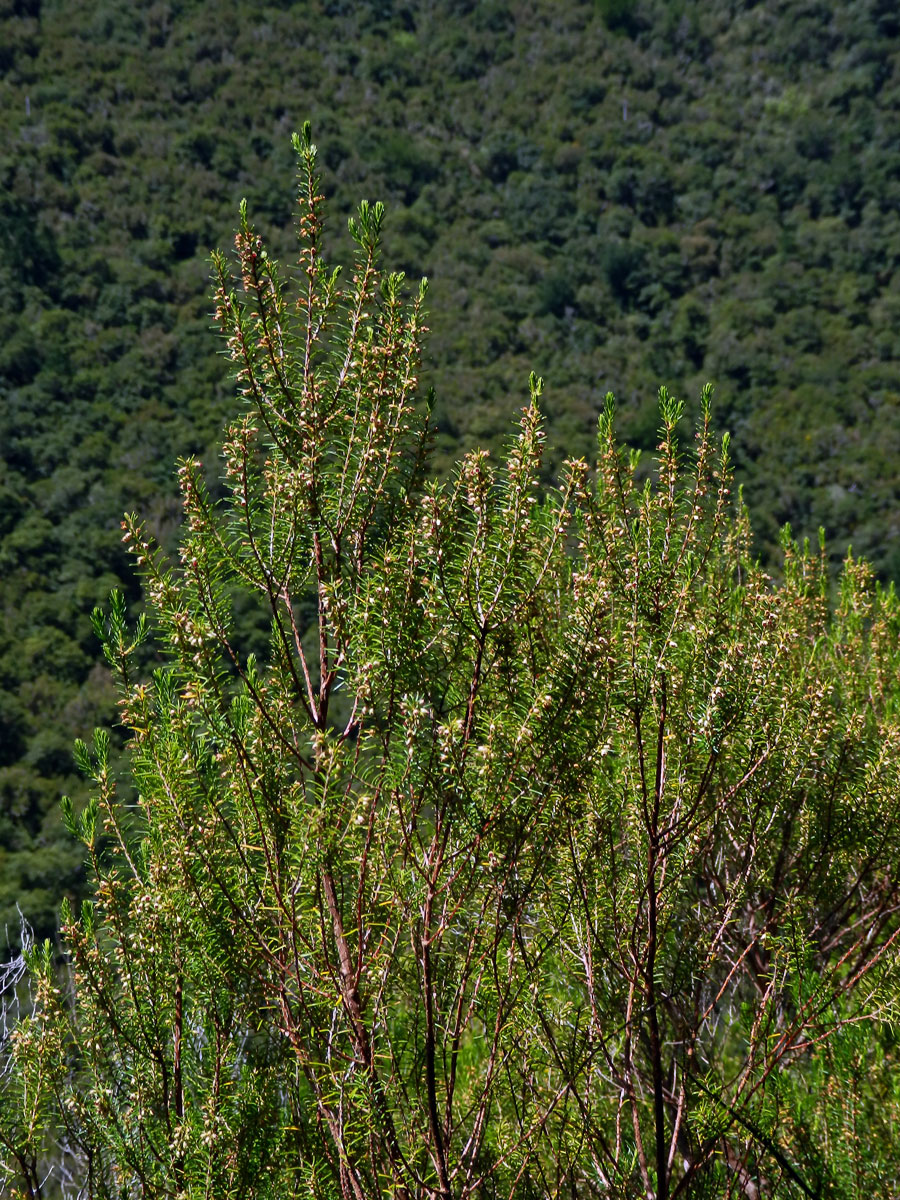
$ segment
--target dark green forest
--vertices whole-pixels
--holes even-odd
[[[412,277],[432,280],[424,383],[434,386],[438,470],[446,470],[464,447],[504,445],[534,369],[547,379],[548,473],[566,456],[590,455],[605,392],[616,393],[623,437],[649,450],[656,440],[659,383],[691,399],[713,381],[716,425],[729,431],[761,561],[778,573],[778,530],[787,521],[800,538],[825,527],[832,564],[852,545],[885,580],[900,578],[900,138],[900,15],[893,1],[739,0],[320,0],[290,4],[6,0],[0,31],[0,928],[18,929],[17,902],[39,933],[53,932],[59,898],[82,888],[82,851],[61,832],[59,795],[83,796],[70,751],[74,738],[116,722],[115,694],[91,627],[90,611],[119,586],[137,611],[140,595],[120,541],[122,512],[136,509],[165,544],[177,530],[174,459],[196,453],[215,488],[221,427],[234,406],[229,371],[212,331],[209,252],[230,242],[242,196],[278,257],[292,258],[292,132],[308,117],[320,146],[335,259],[347,258],[344,222],[361,195],[386,201],[385,257]],[[258,614],[246,611],[244,636],[252,644]]]

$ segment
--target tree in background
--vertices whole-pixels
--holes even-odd
[[[637,456],[616,444],[611,396],[600,422],[596,471],[570,460],[556,489],[542,485],[538,379],[501,467],[479,451],[464,458],[449,485],[427,484],[428,406],[417,402],[424,288],[407,304],[401,276],[378,273],[381,206],[363,204],[350,227],[359,252],[348,284],[322,260],[322,203],[308,127],[294,140],[300,163],[300,266],[293,300],[242,208],[237,244],[242,295],[217,257],[216,305],[244,404],[224,443],[225,498],[215,502],[194,459],[179,467],[185,519],[178,564],[169,563],[134,518],[124,532],[143,572],[152,620],[129,633],[121,598],[95,620],[120,683],[137,803],[118,799],[103,732],[77,754],[95,789],[83,813],[63,805],[68,826],[86,844],[96,891],[79,916],[64,912],[67,970],[55,971],[49,948],[31,954],[33,1009],[4,1032],[0,1124],[4,1183],[20,1196],[45,1195],[50,1170],[67,1196],[368,1198],[779,1196],[888,1194],[898,1189],[893,1042],[900,874],[897,600],[851,558],[832,610],[823,558],[785,538],[785,581],[776,588],[750,557],[747,514],[732,502],[727,438],[714,443],[706,390],[692,452],[679,449],[680,403],[660,391],[660,443],[654,479],[636,483]],[[241,595],[265,606],[272,633],[264,662],[240,646],[233,614]],[[168,662],[147,683],[135,668],[135,651],[151,627],[162,639]]]

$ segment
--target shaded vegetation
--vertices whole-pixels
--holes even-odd
[[[900,577],[900,491],[894,466],[900,446],[900,155],[893,130],[900,97],[900,18],[886,0],[783,0],[769,4],[651,0],[480,0],[327,0],[298,4],[101,3],[5,0],[0,40],[0,740],[0,931],[20,901],[40,932],[52,929],[59,892],[80,888],[81,857],[59,839],[58,794],[81,787],[71,776],[71,738],[115,719],[114,695],[87,617],[115,584],[137,596],[118,538],[121,511],[138,507],[164,542],[178,527],[171,464],[177,452],[199,453],[216,483],[216,442],[227,407],[226,365],[209,354],[208,249],[229,240],[236,198],[245,195],[279,256],[292,257],[289,132],[312,116],[332,215],[349,212],[360,193],[385,198],[392,214],[384,238],[390,261],[432,280],[433,327],[425,368],[437,391],[438,470],[446,471],[461,445],[499,446],[530,368],[548,378],[549,440],[559,456],[588,453],[604,392],[619,395],[623,435],[645,447],[655,443],[659,381],[693,395],[707,377],[717,382],[717,420],[730,429],[762,556],[773,562],[779,525],[789,519],[801,536],[824,524],[836,559],[851,541],[883,577]]]

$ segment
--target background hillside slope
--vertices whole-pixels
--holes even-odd
[[[80,855],[58,831],[58,795],[81,788],[72,774],[71,739],[116,716],[88,616],[114,585],[138,598],[118,541],[122,510],[139,509],[164,539],[176,530],[173,465],[177,453],[201,453],[214,473],[219,430],[235,403],[209,320],[208,250],[229,243],[241,195],[275,251],[290,259],[293,161],[288,134],[309,116],[322,152],[336,262],[346,257],[345,219],[362,195],[387,202],[386,263],[432,279],[429,381],[437,388],[438,470],[445,470],[463,446],[500,444],[533,369],[544,375],[554,456],[590,454],[596,416],[607,389],[619,397],[623,434],[644,447],[654,443],[658,384],[692,398],[707,378],[717,383],[717,423],[731,430],[762,556],[771,558],[785,519],[802,535],[824,524],[835,557],[852,541],[885,578],[900,578],[900,169],[900,17],[892,0],[774,0],[756,4],[725,0],[415,0],[325,0],[296,4],[7,0],[0,13],[0,927],[14,924],[17,898],[40,932],[52,929],[58,895],[80,887]]]

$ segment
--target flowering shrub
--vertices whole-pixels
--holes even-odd
[[[808,1196],[898,1185],[890,1128],[890,1017],[896,993],[900,755],[897,600],[850,558],[833,608],[823,558],[785,538],[784,579],[776,585],[752,559],[747,515],[732,496],[727,437],[714,441],[707,388],[692,448],[681,450],[682,405],[661,389],[658,463],[642,484],[636,455],[617,445],[611,396],[599,421],[597,465],[569,461],[556,488],[543,483],[538,379],[503,464],[473,452],[445,485],[427,482],[428,404],[417,401],[424,286],[408,304],[401,277],[377,269],[382,207],[363,205],[351,227],[359,252],[350,281],[325,266],[315,151],[307,129],[295,140],[300,163],[300,259],[293,299],[242,208],[237,243],[242,295],[217,256],[216,306],[243,404],[224,441],[224,499],[213,501],[197,460],[179,467],[185,519],[178,564],[169,563],[133,517],[124,532],[144,575],[151,620],[130,634],[121,598],[95,620],[119,679],[137,805],[118,800],[104,733],[77,754],[96,791],[83,813],[64,805],[67,824],[86,846],[97,887],[79,917],[65,912],[66,970],[33,952],[34,1011],[6,1032],[2,1132],[7,1182],[20,1195],[39,1196],[48,1164],[65,1193],[94,1196],[537,1197]],[[234,626],[234,596],[244,591],[266,606],[272,633],[264,661],[246,653]],[[152,628],[167,654],[151,681],[135,678],[134,651]],[[842,1133],[865,1110],[872,1116],[865,1141]]]

